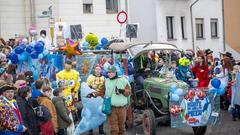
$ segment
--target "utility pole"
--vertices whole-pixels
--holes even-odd
[[[193,10],[192,12],[193,8],[193,6],[200,0],[196,0],[195,2],[191,4],[190,8],[191,20],[191,24],[192,38],[192,48],[195,53],[195,44],[194,40],[195,36],[194,37],[193,23]]]
[[[225,36],[225,14],[224,16],[225,8],[224,7],[225,3],[224,5],[224,0],[222,0],[222,14],[223,28],[223,50],[225,53],[226,49],[226,44],[225,41],[226,43]]]

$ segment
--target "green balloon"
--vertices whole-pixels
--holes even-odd
[[[96,49],[96,46],[100,43],[98,42],[98,38],[95,34],[91,33],[90,33],[86,36],[85,40],[89,43],[90,49]]]

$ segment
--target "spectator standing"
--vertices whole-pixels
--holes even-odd
[[[48,109],[51,114],[51,121],[53,124],[54,130],[56,134],[58,131],[57,115],[56,109],[52,101],[51,100],[51,95],[52,91],[51,93],[52,89],[49,87],[45,87],[43,89],[42,88],[43,96],[38,97],[37,100],[39,104],[44,106],[48,108]]]
[[[28,129],[23,135],[40,135],[40,130],[39,130],[37,121],[35,112],[34,111],[33,107],[31,103],[31,98],[32,92],[31,87],[27,86],[23,87],[21,87],[18,91],[18,95],[16,99],[24,122],[24,126]]]
[[[57,135],[67,135],[67,128],[71,125],[72,121],[70,117],[69,116],[70,112],[67,109],[66,104],[63,97],[64,97],[64,89],[62,88],[59,88],[55,89],[53,93],[55,97],[53,97],[52,101],[55,106],[57,114],[57,118],[58,126],[59,131],[58,131]]]

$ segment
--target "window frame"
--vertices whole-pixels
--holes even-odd
[[[83,14],[93,14],[93,4],[89,3],[83,3]],[[87,6],[90,5],[90,12],[85,12],[88,10],[85,10],[85,6]]]
[[[218,19],[216,18],[211,18],[210,22],[211,30],[211,38],[218,38]],[[214,27],[214,32],[216,33],[213,33],[213,29]],[[214,26],[213,27],[213,25],[214,25]]]
[[[205,35],[204,26],[204,18],[197,18],[195,19],[196,33],[196,39],[204,39],[204,33]],[[201,22],[201,23],[198,22],[202,21]]]
[[[186,17],[185,16],[181,16],[180,18],[181,24],[181,29],[182,39],[187,39],[187,32],[186,27],[187,29],[186,24]]]
[[[173,25],[174,21],[174,16],[166,16],[166,20],[167,30],[167,39],[171,40],[174,39],[174,23]]]
[[[105,1],[106,3],[106,13],[109,14],[117,14],[119,11],[119,5],[120,1],[118,0],[107,0]]]

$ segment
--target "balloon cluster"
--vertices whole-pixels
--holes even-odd
[[[104,37],[103,37],[100,42],[99,44],[99,40],[98,38],[95,34],[91,33],[90,33],[86,36],[85,40],[86,41],[82,43],[82,46],[83,50],[89,50],[87,49],[96,50],[106,49],[109,43],[108,39]]]
[[[209,92],[216,93],[218,95],[224,95],[225,93],[225,89],[227,85],[227,83],[221,82],[219,79],[215,78],[211,80],[211,83],[212,87],[209,91]]]
[[[9,55],[9,59],[11,60],[11,63],[16,64],[18,64],[18,62],[22,62],[27,61],[29,56],[33,59],[39,59],[37,58],[41,59],[45,56],[49,54],[49,51],[44,49],[44,45],[45,45],[43,41],[38,41],[38,42],[34,44],[35,43],[29,44],[31,45],[21,44],[14,49]]]
[[[171,97],[170,100],[175,102],[179,101],[181,95],[185,94],[184,93],[183,89],[179,88],[176,88],[178,87],[174,84],[173,84],[170,89],[171,93]]]

